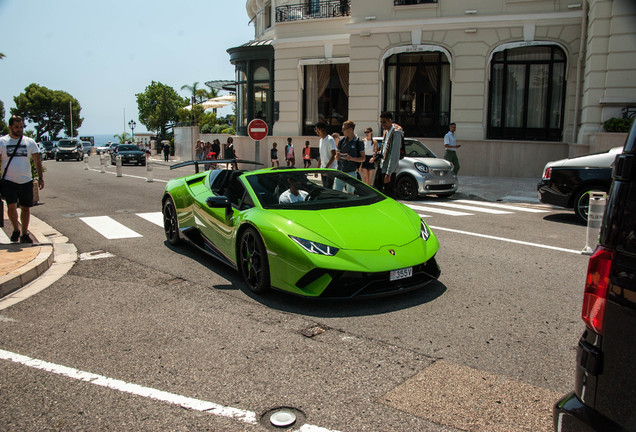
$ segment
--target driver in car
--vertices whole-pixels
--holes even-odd
[[[289,188],[280,195],[279,200],[279,204],[288,204],[300,202],[304,202],[308,195],[307,191],[299,189],[301,185],[301,179],[295,176],[293,177],[288,177],[287,180]]]

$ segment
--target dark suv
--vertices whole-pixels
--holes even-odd
[[[611,187],[602,225],[599,244],[590,259],[584,293],[582,317],[586,327],[578,343],[575,379],[575,390],[556,403],[553,414],[555,431],[636,431],[636,142],[636,123],[632,128],[622,152],[616,158]]]

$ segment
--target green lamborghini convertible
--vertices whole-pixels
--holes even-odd
[[[239,271],[249,289],[255,293],[263,293],[272,288],[307,297],[342,298],[380,296],[419,288],[438,278],[441,273],[434,257],[440,245],[429,227],[414,211],[350,176],[336,170],[267,168],[254,171],[215,169],[171,180],[166,186],[162,201],[164,227],[167,240],[172,246],[186,241]]]

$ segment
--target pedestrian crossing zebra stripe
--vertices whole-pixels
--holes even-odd
[[[482,208],[474,205],[456,204],[453,202],[436,202],[435,205],[437,206],[462,210],[473,211],[482,213],[502,215],[500,214],[510,214],[513,212],[503,210],[499,210],[487,208]]]
[[[446,209],[436,208],[431,206],[425,205],[416,205],[407,203],[406,205],[414,210],[429,213],[434,213],[447,215],[452,216],[469,216],[474,215],[471,213],[457,211]]]
[[[163,227],[163,216],[161,212],[152,212],[148,213],[137,213],[136,215],[152,223],[161,227]]]
[[[474,205],[484,206],[503,209],[515,211],[525,212],[532,213],[544,213],[549,212],[549,210],[533,208],[529,207],[521,206],[516,206],[498,203],[486,202],[482,201],[466,200],[456,200],[452,203],[464,203]]]
[[[79,219],[106,238],[109,239],[119,239],[141,237],[143,236],[108,216],[97,216],[95,217],[83,217]]]

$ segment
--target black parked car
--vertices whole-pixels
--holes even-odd
[[[616,159],[611,188],[601,228],[599,245],[590,259],[584,293],[582,317],[587,327],[578,342],[574,392],[557,402],[553,410],[554,429],[559,432],[614,431],[636,431],[636,126],[633,125],[622,153]]]
[[[80,140],[72,138],[74,139],[62,139],[58,141],[56,149],[55,156],[56,161],[72,159],[79,161],[83,160],[84,154],[82,144]]]
[[[594,192],[608,192],[611,184],[612,165],[616,156],[622,151],[622,147],[617,147],[604,152],[550,162],[546,163],[542,180],[538,184],[539,199],[543,203],[550,204],[573,209],[578,220],[583,223],[587,223],[587,217],[589,205],[589,193]]]
[[[127,163],[129,164],[142,165],[146,166],[146,156],[145,152],[140,149],[137,145],[127,144],[122,144],[117,146],[115,150],[110,152],[111,161],[112,165],[115,165],[117,156],[121,157],[122,165]]]

